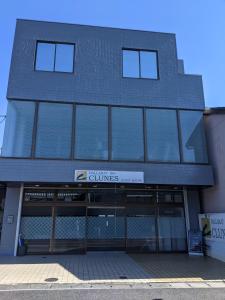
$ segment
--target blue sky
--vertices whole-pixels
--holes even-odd
[[[15,26],[17,18],[43,20],[113,27],[137,29],[144,30],[176,33],[177,39],[178,57],[184,59],[186,73],[199,74],[203,75],[203,80],[206,106],[225,106],[225,0],[63,0],[40,0],[36,1],[28,0],[9,0],[2,1],[0,11],[0,114],[5,114],[7,102],[6,99],[6,91]],[[3,126],[4,125],[0,124],[0,145],[1,145]]]

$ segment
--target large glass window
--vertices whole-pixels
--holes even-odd
[[[127,50],[123,50],[123,77],[140,78],[157,79],[158,77],[157,57],[157,53],[154,51],[147,51]]]
[[[94,106],[76,105],[76,129],[75,154],[76,158],[81,159],[101,159],[105,160],[108,159],[108,107]]]
[[[74,49],[74,45],[70,44],[62,44],[52,43],[38,42],[37,44],[35,69],[37,70],[48,71],[69,72],[73,72]]]
[[[31,156],[32,137],[33,127],[34,120],[35,106],[34,102],[16,101],[9,101],[8,106],[6,122],[3,141],[2,154],[3,156],[12,157],[27,157]]]
[[[207,163],[208,161],[207,155],[207,151],[205,135],[202,112],[198,111],[179,111],[181,131],[182,143],[183,158],[184,162],[203,163]]]
[[[72,124],[72,105],[68,104],[40,103],[39,108],[37,129],[36,146],[36,157],[51,158],[69,158],[71,153],[71,146]]]
[[[143,128],[143,116],[142,109],[134,108],[122,108],[116,107],[118,108],[112,108],[112,160],[143,160],[144,158]]]
[[[178,133],[176,111],[174,110],[152,109],[146,109],[147,145],[147,154],[148,160],[159,161],[179,161],[180,159],[179,152],[179,148]]]

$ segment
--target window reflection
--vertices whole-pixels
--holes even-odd
[[[205,134],[204,129],[202,112],[198,111],[180,111],[179,113],[180,117],[182,144],[183,158],[185,162],[202,163],[208,163],[206,144]]]
[[[157,61],[156,52],[140,51],[140,64],[141,74],[141,78],[144,78],[157,79],[158,76],[157,71]]]
[[[177,122],[176,111],[172,110],[154,109],[148,109],[146,112],[146,119],[147,125],[146,123],[147,133],[147,146],[148,160],[163,161],[179,161],[180,159],[179,151],[178,132]]]
[[[123,50],[123,77],[140,78],[157,79],[158,77],[157,60],[157,55],[156,51],[125,50]]]
[[[73,72],[74,49],[74,45],[70,44],[48,43],[42,42],[38,42],[37,44],[35,69],[37,70],[44,71],[48,71],[69,72]]]
[[[41,43],[40,41],[37,45],[36,62],[36,70],[51,71],[55,70],[54,69],[54,64],[55,48],[55,44],[45,43]]]
[[[139,77],[139,55],[138,51],[124,50],[123,51],[123,76],[126,77]]]
[[[40,103],[39,107],[38,120],[37,130],[36,145],[36,157],[51,158],[69,158],[71,153],[71,146],[72,124],[72,105],[66,104],[44,103]]]
[[[117,108],[113,107],[112,110],[112,160],[143,160],[144,158],[143,130],[143,116],[142,109],[130,108]]]
[[[56,52],[55,67],[55,71],[68,72],[73,72],[73,61],[74,45],[57,44],[56,47]]]
[[[78,105],[76,108],[76,141],[75,152],[76,158],[85,159],[108,159],[108,107]]]
[[[3,156],[14,157],[29,157],[31,154],[32,136],[34,120],[35,103],[33,102],[9,101],[8,105],[6,122],[3,141],[2,154]]]

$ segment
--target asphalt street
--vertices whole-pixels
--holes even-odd
[[[194,300],[209,299],[220,300],[225,299],[225,288],[174,288],[166,289],[168,288],[156,289],[147,288],[141,289],[142,288],[106,289],[99,288],[75,289],[70,289],[45,289],[15,290],[0,290],[0,300],[40,300],[46,300],[44,299],[53,300],[79,300],[96,300],[94,299],[109,300],[121,299],[128,300],[136,299],[147,300],[172,300],[177,299],[184,300],[189,299]]]

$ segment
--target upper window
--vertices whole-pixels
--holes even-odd
[[[67,72],[72,73],[74,68],[74,45],[72,44],[47,43],[44,42],[38,42],[37,44],[36,57],[35,70],[45,71],[60,72]]]
[[[157,52],[155,51],[129,50],[123,50],[123,77],[137,78],[158,79],[158,75],[157,56]]]

